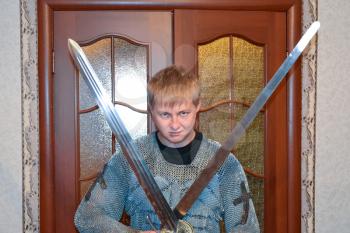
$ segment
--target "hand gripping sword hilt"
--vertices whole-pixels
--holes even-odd
[[[165,229],[161,230],[160,233],[190,233],[194,233],[194,232],[193,228],[191,224],[183,220],[179,220],[177,224],[177,227],[175,232],[174,231],[170,231]]]

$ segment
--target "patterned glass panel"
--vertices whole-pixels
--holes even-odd
[[[112,153],[111,140],[111,131],[106,122],[99,109],[80,115],[80,179],[84,181],[81,182],[80,193],[82,197],[85,194],[88,188],[93,181],[96,174],[102,168],[104,163],[109,159]],[[111,38],[106,38],[86,46],[82,46],[83,50],[107,92],[107,93],[111,94]],[[79,102],[80,110],[84,110],[96,105],[96,102],[82,77],[80,75],[79,82]]]
[[[81,184],[81,195],[84,195],[89,185],[93,180],[94,176],[103,166],[109,159],[112,153],[112,142],[111,144],[112,135],[111,131],[100,110],[95,110],[95,111],[81,115],[80,120],[80,176],[82,179],[91,178]]]
[[[82,48],[99,78],[102,83],[108,94],[111,94],[111,38],[105,38],[94,43],[86,46],[82,46]],[[80,109],[85,109],[96,105],[96,102],[93,97],[84,80],[80,76],[79,84],[80,100],[79,98],[80,105]]]
[[[115,38],[114,41],[115,67],[115,100],[129,104],[138,109],[147,110],[147,93],[146,89],[147,83],[147,47],[133,44],[128,41],[119,38]],[[133,111],[125,107],[117,105],[116,108],[127,128],[133,138],[148,134],[147,133],[147,115]]]
[[[264,86],[264,48],[253,44],[241,38],[233,37],[232,39],[233,57],[232,55],[234,88],[233,93],[233,99],[250,104],[253,102]],[[245,135],[238,143],[235,149],[235,154],[245,168],[247,167],[257,174],[264,174],[264,114],[260,113],[257,117],[247,131]],[[258,179],[253,176],[248,175],[248,178],[256,210],[262,230],[263,230],[263,212],[264,188],[262,179]],[[234,110],[236,119],[240,121],[247,109],[243,109],[239,106],[235,106]]]
[[[234,99],[249,103],[252,103],[263,88],[265,79],[264,78],[264,48],[260,46],[255,45],[245,40],[235,37],[232,38],[233,46],[233,66],[234,88]]]
[[[111,96],[111,100],[121,101],[131,105],[136,108],[147,109],[147,97],[146,93],[147,73],[147,47],[142,45],[136,45],[125,40],[111,36],[82,47],[90,62],[97,74],[107,92]],[[81,197],[85,194],[89,187],[95,179],[97,174],[112,155],[114,144],[112,133],[104,117],[99,109],[90,109],[97,104],[81,76],[79,80],[80,134],[80,191]],[[133,137],[139,136],[147,133],[147,115],[138,113],[123,106],[116,105],[116,108],[127,127]],[[112,83],[115,83],[114,87]]]
[[[221,100],[228,100],[235,101],[238,103],[222,105],[211,110],[200,114],[200,128],[203,133],[220,142],[224,141],[236,122],[240,120],[248,109],[245,104],[249,105],[253,102],[264,85],[264,47],[255,45],[245,40],[235,37],[228,36],[216,40],[203,45],[198,45],[198,72],[202,85],[203,106],[208,106],[216,103]],[[257,174],[263,175],[264,171],[264,113],[260,113],[236,146],[233,152],[244,167],[249,169]],[[263,179],[247,174],[250,188],[262,231],[263,231],[263,212],[264,208],[263,183]]]
[[[207,106],[220,100],[226,99],[230,99],[231,90],[229,88],[231,84],[230,73],[230,55],[229,53],[230,41],[228,37],[216,40],[208,44],[199,46],[198,49],[198,72],[202,85],[202,92],[201,96],[202,106]],[[209,112],[201,113],[200,116],[200,122],[205,122],[208,124],[200,124],[200,130],[209,138],[213,138],[220,142],[223,141],[230,130],[230,124],[229,124],[231,116],[230,112],[231,112],[230,106],[225,105]]]

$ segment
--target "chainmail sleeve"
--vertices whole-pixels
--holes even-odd
[[[125,205],[125,200],[128,190],[128,178],[130,174],[129,168],[122,154],[119,153],[114,155],[106,165],[103,170],[97,178],[95,182],[82,200],[76,212],[74,220],[76,226],[80,233],[116,233],[139,232],[126,226],[119,222]]]
[[[241,165],[237,159],[231,154],[226,160],[223,165],[219,171],[220,183],[221,195],[223,204],[224,212],[224,219],[226,230],[226,232],[243,233],[260,233],[259,225],[251,197],[249,191],[247,180],[243,169]]]

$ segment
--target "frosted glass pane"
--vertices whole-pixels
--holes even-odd
[[[260,226],[260,232],[263,233],[264,231],[264,181],[263,179],[259,179],[251,175],[247,174],[247,178],[249,185],[250,191],[252,195],[252,198],[257,216]]]
[[[144,114],[136,112],[124,106],[116,105],[116,109],[118,113],[122,119],[132,138],[136,138],[147,134],[147,114]]]
[[[214,41],[208,44],[198,46],[198,74],[200,78],[202,86],[202,105],[207,106],[223,99],[230,99],[230,61],[229,38],[225,37]],[[209,112],[200,114],[200,122],[200,130],[209,137],[221,142],[230,130],[230,106],[226,105]]]
[[[198,46],[198,74],[200,78],[202,85],[202,100],[204,106],[215,101],[229,98],[230,88],[230,72],[229,41],[228,37],[216,40],[208,44]]]
[[[246,133],[240,140],[237,144],[234,151],[236,156],[240,161],[242,165],[248,167],[258,174],[264,174],[264,114],[260,113],[252,123],[246,132]],[[234,110],[237,121],[241,119],[246,112],[247,108],[240,106],[235,106]]]
[[[253,44],[246,41],[237,37],[233,37],[233,74],[234,86],[233,99],[243,101],[248,103],[252,103],[263,88],[265,79],[264,78],[264,48]]]
[[[87,181],[81,181],[80,184],[80,198],[82,199],[86,193],[89,189],[91,185],[92,185],[95,180],[95,178]]]
[[[111,38],[105,38],[94,43],[90,45],[84,46],[82,48],[103,85],[107,92],[111,97]],[[96,102],[82,77],[80,75],[79,81],[80,95],[80,99],[79,101],[80,105],[80,109],[85,109],[96,105]]]
[[[203,45],[198,45],[198,72],[202,85],[202,102],[203,106],[211,105],[221,100],[232,100],[251,104],[264,86],[264,47],[255,45],[240,38],[228,36]],[[234,149],[234,153],[243,166],[250,169],[257,174],[264,174],[264,113],[260,113],[249,128],[246,133],[240,140]],[[236,123],[243,117],[248,108],[240,104],[226,104],[209,111],[200,114],[200,130],[209,137],[220,142],[223,142]],[[249,183],[262,231],[263,230],[264,192],[264,181],[248,174]]]
[[[231,116],[229,109],[226,104],[225,106],[219,106],[214,109],[207,112],[200,113],[200,131],[204,133],[208,138],[213,139],[219,142],[224,142],[230,132],[231,129],[229,120]]]
[[[99,109],[92,112],[85,114],[81,114],[80,119],[80,178],[83,179],[87,177],[90,177],[100,171],[103,166],[109,159],[112,153],[112,134],[110,129],[100,110]],[[88,187],[87,182],[81,182],[81,195],[83,195]]]
[[[240,101],[251,104],[263,88],[265,79],[264,76],[264,47],[255,45],[241,38],[233,37],[232,42],[233,54],[232,59],[233,69],[233,94],[232,98],[237,101]],[[235,149],[235,154],[243,166],[243,167],[247,167],[258,174],[264,174],[264,114],[260,113],[255,120],[254,120],[244,136],[238,143]],[[264,193],[263,180],[248,176],[251,191],[257,214],[260,224],[262,233],[263,232],[264,206]],[[234,108],[235,119],[240,120],[248,109],[237,104]]]
[[[140,45],[136,45],[120,38],[115,38],[114,41],[115,67],[115,100],[123,102],[131,105],[134,107],[145,110],[147,109],[147,53],[148,51],[146,46]],[[132,137],[135,137],[147,134],[147,115],[138,113],[122,106],[116,106],[121,117]]]

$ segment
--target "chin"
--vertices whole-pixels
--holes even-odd
[[[173,144],[177,144],[183,142],[184,138],[183,137],[179,138],[176,138],[171,137],[167,138],[168,141]]]
[[[184,140],[181,138],[182,139],[177,139],[170,138],[166,139],[171,143],[176,144],[180,143]]]

